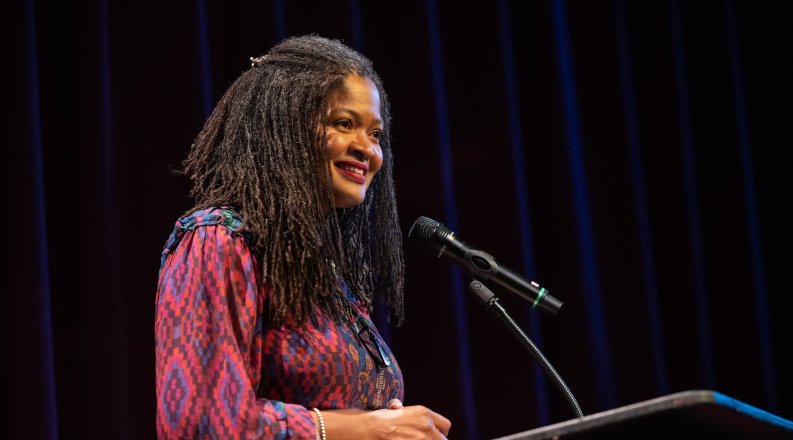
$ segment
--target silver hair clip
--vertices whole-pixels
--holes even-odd
[[[251,65],[251,67],[258,67],[262,65],[266,59],[268,55],[261,55],[263,56],[255,57],[250,57]]]

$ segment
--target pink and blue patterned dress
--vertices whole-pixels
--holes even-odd
[[[345,284],[340,290],[359,315],[348,322],[339,324],[321,314],[317,323],[274,327],[266,321],[270,290],[262,280],[257,260],[239,229],[242,221],[234,211],[225,207],[197,211],[179,220],[163,251],[156,301],[155,333],[156,345],[157,432],[159,438],[180,438],[223,439],[230,438],[313,439],[317,436],[310,409],[381,409],[390,399],[403,397],[402,375],[390,350],[383,341],[362,304]]]

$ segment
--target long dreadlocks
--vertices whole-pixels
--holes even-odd
[[[270,317],[275,324],[315,318],[319,308],[338,320],[346,319],[348,305],[336,294],[341,276],[370,308],[374,298],[379,297],[391,307],[400,324],[403,318],[403,286],[404,268],[392,173],[393,162],[389,139],[390,109],[382,83],[369,60],[340,42],[312,35],[287,39],[275,46],[264,56],[252,60],[254,64],[229,87],[199,133],[184,164],[184,171],[194,183],[191,193],[197,203],[191,211],[229,204],[240,212],[253,249],[261,261],[262,278],[272,289]],[[362,204],[349,209],[334,209],[330,170],[325,145],[324,121],[331,94],[342,86],[345,76],[355,74],[368,78],[375,84],[381,98],[383,129],[379,142],[383,152],[383,165],[373,179]]]

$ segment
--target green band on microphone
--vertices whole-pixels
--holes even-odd
[[[539,293],[535,299],[532,305],[532,309],[536,308],[537,305],[541,299],[547,292],[546,288],[540,287],[540,289]]]

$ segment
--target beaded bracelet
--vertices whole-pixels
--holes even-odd
[[[319,425],[319,430],[317,434],[317,440],[327,440],[326,435],[324,420],[321,413],[319,409],[315,408],[312,409],[316,412]]]

